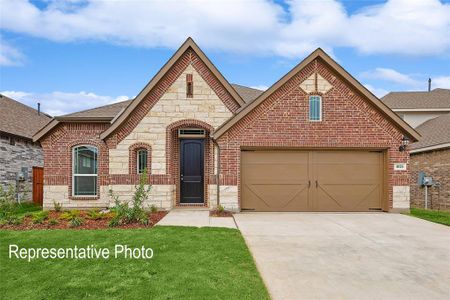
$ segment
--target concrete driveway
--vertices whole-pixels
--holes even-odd
[[[450,227],[403,215],[382,213],[337,214],[279,213],[243,213],[235,215],[235,219],[256,261],[257,266],[266,284],[273,299],[450,299]]]

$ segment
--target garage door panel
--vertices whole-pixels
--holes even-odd
[[[332,184],[323,184],[318,187],[317,195],[314,200],[314,209],[318,211],[365,211],[379,208],[380,189],[379,185],[369,185],[365,184],[355,185],[347,184],[349,185],[339,184],[340,185]]]
[[[241,174],[242,178],[241,191],[242,208],[263,211],[365,211],[381,208],[381,200],[383,192],[382,181],[382,152],[333,150],[331,151],[265,151],[243,152],[241,161],[242,165]]]
[[[242,209],[254,209],[260,211],[298,211],[307,209],[308,191],[308,154],[303,152],[277,151],[246,151],[242,153],[242,186]]]
[[[242,206],[242,209],[255,209],[259,211],[293,211],[306,210],[307,208],[308,189],[306,184],[245,184],[242,191],[243,195],[243,199],[246,199]]]

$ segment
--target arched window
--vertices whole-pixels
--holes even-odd
[[[142,174],[147,167],[148,151],[145,149],[139,149],[138,151],[137,149],[137,154],[136,156],[137,160],[136,164],[137,168],[137,172],[138,174]]]
[[[73,177],[72,182],[73,192],[73,196],[96,196],[97,194],[98,161],[98,151],[96,147],[87,145],[81,145],[73,148]]]

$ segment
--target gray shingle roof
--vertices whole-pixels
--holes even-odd
[[[231,84],[232,86],[236,91],[243,99],[246,103],[252,102],[254,100],[264,92],[264,91],[248,87],[237,84]]]
[[[59,117],[89,117],[93,118],[97,117],[104,118],[102,117],[109,118],[107,117],[113,118],[123,109],[129,105],[132,101],[132,99],[128,100],[127,100],[107,105],[94,108],[73,113],[61,116]]]
[[[429,92],[425,91],[417,92],[391,92],[385,96],[380,99],[391,109],[435,109],[450,108],[450,89],[444,89],[438,88]]]
[[[416,149],[434,146],[442,144],[450,143],[450,113],[448,113],[427,121],[420,125],[416,129],[422,136],[419,141],[410,145],[410,149]]]
[[[131,103],[132,99],[112,104],[94,108],[73,113],[61,116],[59,118],[75,118],[79,117],[86,118],[97,118],[95,117],[104,118],[114,118],[121,110],[125,108]],[[252,101],[256,98],[263,93],[263,91],[256,89],[236,84],[231,84],[236,91],[243,99],[247,103]]]
[[[43,113],[38,114],[38,111],[15,100],[0,94],[0,131],[19,136],[31,139],[36,132],[51,120],[49,116]]]

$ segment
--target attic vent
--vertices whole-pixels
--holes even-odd
[[[181,138],[205,138],[206,134],[204,129],[190,128],[183,128],[178,130],[178,137]]]

